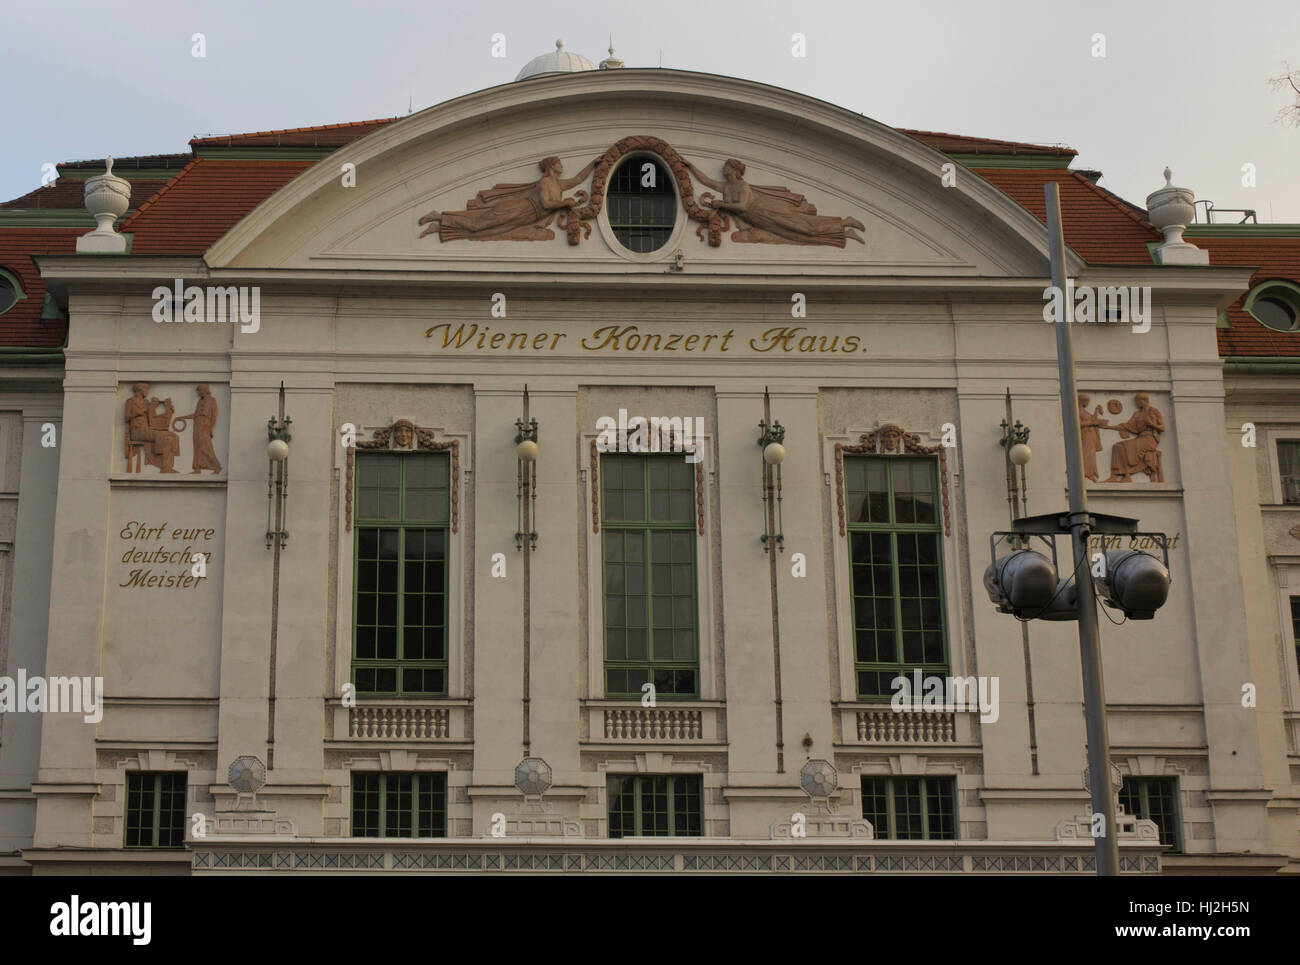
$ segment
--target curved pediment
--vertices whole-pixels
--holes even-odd
[[[565,75],[497,87],[453,100],[395,122],[333,154],[268,198],[208,250],[212,267],[443,272],[774,274],[1040,277],[1046,273],[1047,235],[1033,215],[973,174],[957,167],[955,184],[945,184],[946,157],[890,127],[806,96],[748,81],[679,71],[626,69]],[[606,193],[619,166],[639,158],[667,174],[675,213],[655,251],[630,252],[611,221]]]

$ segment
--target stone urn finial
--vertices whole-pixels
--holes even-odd
[[[85,182],[84,204],[87,210],[96,220],[97,226],[93,231],[77,239],[77,252],[126,252],[126,239],[114,230],[114,221],[128,210],[131,192],[130,182],[112,174],[113,158],[107,157],[105,174],[89,178]]]
[[[1183,232],[1193,220],[1195,215],[1194,194],[1190,189],[1174,186],[1171,180],[1173,174],[1167,165],[1163,172],[1166,182],[1164,187],[1158,189],[1147,196],[1148,221],[1164,234],[1164,242],[1155,250],[1155,258],[1159,264],[1208,264],[1208,253],[1183,239]]]

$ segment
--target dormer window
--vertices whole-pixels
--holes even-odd
[[[3,268],[0,268],[0,316],[6,312],[15,305],[17,301],[26,296],[16,276]]]
[[[1256,287],[1247,298],[1244,307],[1253,317],[1266,327],[1279,332],[1290,333],[1300,332],[1300,286],[1284,281],[1264,282]]]

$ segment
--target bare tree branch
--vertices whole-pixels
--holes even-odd
[[[1279,109],[1275,120],[1285,126],[1300,127],[1300,87],[1297,83],[1300,78],[1300,70],[1293,71],[1290,67],[1289,62],[1284,62],[1284,73],[1268,80],[1271,89],[1275,91],[1285,90],[1289,86],[1296,95],[1294,103]]]

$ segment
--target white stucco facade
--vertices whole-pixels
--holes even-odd
[[[104,677],[103,721],[67,714],[4,718],[5,779],[31,782],[30,802],[3,798],[4,841],[33,821],[20,862],[44,873],[121,863],[198,874],[229,869],[548,870],[710,870],[1089,871],[1093,844],[1073,827],[1089,811],[1078,645],[1074,623],[1018,623],[989,605],[981,584],[991,532],[1008,528],[1001,428],[1006,390],[1032,435],[1028,513],[1066,505],[1054,333],[1042,315],[1048,272],[1046,232],[1027,211],[973,174],[943,186],[944,156],[879,123],[800,95],[739,80],[671,71],[620,70],[542,77],[481,92],[417,113],[343,148],[271,195],[202,256],[41,256],[46,283],[67,297],[70,321],[58,455],[41,449],[31,427],[59,414],[22,408],[22,494],[13,546],[40,544],[39,515],[53,516],[48,605],[39,565],[10,575],[8,650],[50,673]],[[1171,598],[1152,622],[1101,623],[1112,759],[1126,777],[1176,777],[1182,849],[1170,856],[1145,832],[1121,837],[1126,872],[1297,870],[1300,688],[1285,602],[1300,584],[1296,510],[1280,506],[1275,455],[1236,444],[1243,421],[1285,434],[1300,425],[1300,404],[1277,379],[1225,383],[1215,338],[1217,313],[1248,284],[1250,270],[1207,266],[1092,266],[1070,253],[1078,285],[1151,287],[1152,326],[1076,325],[1079,388],[1099,403],[1146,393],[1165,418],[1161,482],[1091,483],[1091,507],[1179,537],[1170,554]],[[855,687],[852,580],[835,449],[891,424],[933,448],[955,427],[943,464],[942,584],[949,673],[999,678],[998,720],[955,711],[941,727],[900,726],[887,703],[860,701]],[[699,693],[694,700],[615,700],[604,694],[599,486],[592,487],[597,420],[620,411],[703,419],[694,535]],[[536,180],[539,159],[558,155],[570,175],[628,136],[653,137],[714,177],[728,157],[743,160],[750,184],[787,186],[825,214],[860,220],[865,244],[708,243],[682,205],[669,243],[649,255],[624,251],[603,210],[581,242],[419,238],[425,212],[458,210],[481,189]],[[354,619],[351,467],[339,428],[351,423],[362,440],[404,418],[457,448],[456,523],[447,538],[448,685],[446,698],[347,700]],[[209,384],[219,412],[213,445],[223,469],[191,476],[192,444],[176,457],[177,475],[125,471],[123,408],[140,380],[188,413],[199,383]],[[349,785],[355,772],[446,772],[447,837],[396,841],[352,836]],[[701,774],[702,837],[610,840],[607,774]],[[956,840],[904,841],[865,836],[861,777],[939,775],[956,779]],[[134,769],[188,772],[187,810],[219,828],[171,853],[123,848],[125,776]],[[152,289],[179,278],[192,285],[258,286],[261,327],[154,322]],[[282,381],[292,428],[287,540],[276,563],[267,545],[267,432]],[[765,393],[784,430],[783,553],[767,553],[758,433]],[[539,427],[534,550],[517,551],[515,429],[525,390]],[[189,585],[150,585],[136,570],[181,575],[184,564],[132,562],[133,551],[210,552],[206,575]],[[226,786],[226,768],[243,754],[271,765],[254,806]],[[799,770],[810,757],[833,763],[840,788],[825,804],[800,789]],[[516,764],[531,755],[551,765],[554,784],[539,802],[514,788]],[[39,771],[9,748],[39,722]],[[812,821],[807,838],[789,836],[796,811]],[[57,506],[39,494],[57,471]]]

